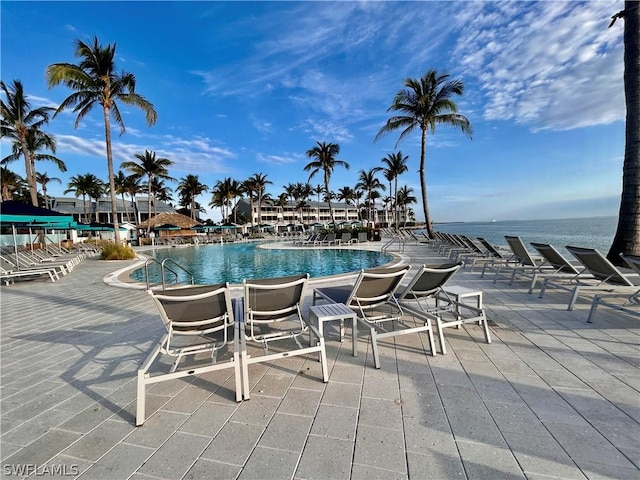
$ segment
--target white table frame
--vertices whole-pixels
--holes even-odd
[[[314,305],[309,308],[309,321],[312,322],[314,318],[317,320],[317,329],[321,336],[324,336],[323,331],[323,323],[329,321],[340,320],[340,341],[343,342],[345,330],[344,321],[350,319],[352,320],[352,353],[355,358],[357,355],[357,314],[343,303],[332,303],[330,304]],[[309,342],[311,346],[313,339],[313,334],[310,330]]]

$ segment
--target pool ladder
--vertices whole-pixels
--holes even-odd
[[[184,272],[189,276],[191,285],[194,285],[194,277],[192,273],[182,266],[170,258],[166,258],[160,262],[154,258],[150,258],[145,261],[144,267],[145,273],[145,278],[147,290],[151,288],[149,277],[149,265],[154,263],[160,266],[162,290],[166,290],[166,272],[172,273],[176,281],[174,282],[177,286],[179,276],[177,270]],[[172,268],[171,268],[165,264],[171,264]]]
[[[405,249],[405,238],[401,236],[393,236],[389,241],[385,243],[381,249],[381,253],[384,253],[388,251],[394,243],[398,242],[398,251],[402,253],[404,253]]]

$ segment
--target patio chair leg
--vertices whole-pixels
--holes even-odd
[[[491,342],[490,332],[489,330],[488,321],[485,314],[483,321],[482,319],[485,336],[486,341],[489,345]]]
[[[434,357],[437,355],[435,343],[433,334],[432,325],[429,319],[429,327],[431,327],[427,331],[428,338],[431,352]]]
[[[598,306],[600,302],[600,298],[599,296],[595,296],[591,307],[589,313],[587,320],[587,323],[592,323],[593,319],[595,318]]]
[[[136,415],[136,426],[141,426],[145,421],[145,406],[146,386],[144,380],[145,373],[142,369],[138,371],[137,388]]]
[[[370,328],[370,334],[374,359],[374,364],[376,369],[380,369],[381,368],[378,349],[377,340],[376,336],[377,336],[376,332],[374,328]]]
[[[441,318],[440,320],[439,316],[436,320],[436,322],[439,338],[440,345],[440,349],[442,354],[446,354],[446,348],[443,330]]]
[[[578,287],[580,286],[576,286],[573,291],[568,305],[567,310],[569,311],[573,310],[575,304],[577,300],[580,288]]]
[[[325,348],[325,343],[324,338],[320,338],[319,340],[320,350],[320,354],[323,376],[323,381],[324,383],[328,383],[329,379],[328,367]]]

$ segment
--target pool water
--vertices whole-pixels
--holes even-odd
[[[383,265],[391,261],[393,257],[388,254],[363,250],[310,248],[306,249],[296,249],[258,248],[258,244],[254,242],[221,245],[215,244],[187,247],[160,249],[145,253],[160,262],[166,258],[170,258],[193,274],[195,284],[209,284],[226,282],[233,283],[241,283],[244,279],[267,278],[309,273],[311,277],[316,277],[348,273]],[[150,266],[149,271],[151,283],[160,283],[159,268]],[[130,274],[135,281],[145,282],[144,269],[139,269]],[[189,281],[187,274],[179,274],[179,282]]]

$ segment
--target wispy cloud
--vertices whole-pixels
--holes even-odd
[[[468,2],[458,19],[461,30],[455,54],[465,73],[476,78],[486,98],[483,116],[489,120],[513,120],[517,123],[531,126],[535,130],[546,129],[563,130],[612,122],[623,118],[624,112],[621,29],[607,29],[612,9],[611,2]]]
[[[152,149],[158,157],[168,158],[174,162],[171,168],[174,172],[227,173],[234,170],[231,164],[236,155],[228,149],[213,145],[211,139],[200,137],[185,139],[167,135],[159,138],[155,142],[158,146]],[[56,135],[58,154],[88,155],[92,157],[105,158],[105,143],[103,139],[88,139],[70,135]],[[114,167],[117,169],[120,163],[124,161],[135,161],[135,154],[142,154],[148,147],[144,144],[120,142],[113,142]]]

